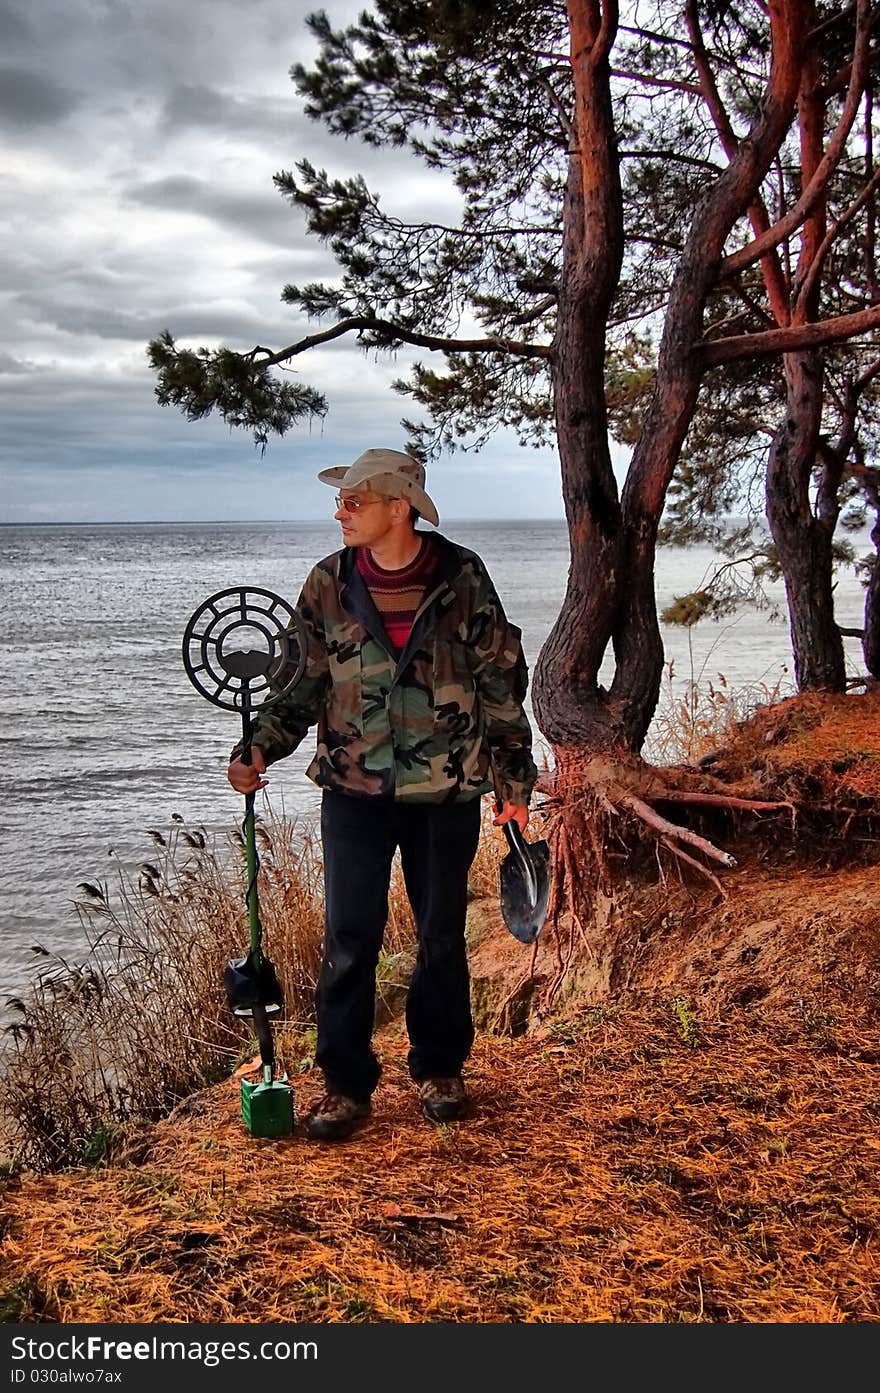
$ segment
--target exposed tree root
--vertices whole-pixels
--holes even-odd
[[[737,863],[734,857],[716,847],[707,839],[698,835],[687,828],[671,822],[661,816],[648,804],[633,794],[625,794],[621,799],[621,805],[629,809],[650,827],[661,833],[661,841],[665,842],[671,839],[682,841],[702,851],[704,855],[718,861],[729,869],[735,867]]]
[[[577,943],[581,944],[591,956],[593,951],[576,906],[580,904],[579,881],[573,860],[569,835],[564,823],[560,824],[558,838],[564,871],[565,881],[569,889],[568,939],[563,953],[557,939],[559,964],[557,972],[548,985],[545,993],[544,1004],[548,1009],[564,980],[575,953]],[[594,843],[594,855],[597,849]]]
[[[709,879],[719,892],[722,898],[727,899],[727,894],[718,878],[711,871],[695,858],[685,852],[666,836],[660,836],[660,843],[668,849],[680,860],[693,867],[702,875]]]
[[[615,928],[618,898],[614,890],[614,862],[643,859],[645,843],[653,839],[663,896],[668,896],[663,858],[670,855],[680,874],[685,866],[710,882],[722,899],[727,897],[722,882],[710,866],[736,867],[736,857],[690,827],[661,815],[655,804],[672,804],[722,812],[767,814],[784,811],[795,825],[795,806],[791,801],[748,796],[751,791],[740,787],[733,792],[709,776],[679,767],[660,773],[632,755],[586,757],[578,751],[558,750],[556,771],[542,770],[536,788],[547,797],[538,813],[544,818],[541,834],[550,842],[552,883],[546,926],[539,942],[553,947],[556,961],[541,992],[540,1010],[549,1010],[577,960],[606,958],[605,971],[615,974],[615,958],[628,950]],[[499,1014],[508,1013],[534,975],[537,953],[533,951],[529,967],[503,1004]],[[701,783],[699,788],[673,786],[672,779]]]
[[[522,975],[499,1004],[492,1022],[493,1029],[497,1032],[510,1034],[514,1033],[513,1028],[515,1007],[522,997],[524,989],[533,981],[539,945],[539,939],[532,946],[529,963]]]
[[[782,800],[762,800],[737,797],[726,794],[679,790],[669,790],[661,795],[653,794],[657,801],[689,803],[693,805],[711,806],[736,810],[763,811],[777,811],[784,807],[789,810],[793,827],[796,820],[796,810],[792,803]]]
[[[666,925],[686,915],[697,934],[710,900],[726,899],[725,872],[757,854],[771,869],[781,856],[787,869],[795,862],[826,869],[874,859],[880,854],[880,683],[861,695],[811,692],[763,707],[730,731],[728,744],[695,763],[657,767],[628,752],[605,750],[591,754],[574,747],[555,747],[556,767],[542,769],[535,790],[544,796],[535,816],[535,835],[546,837],[551,847],[551,891],[546,924],[528,968],[508,1000],[517,1007],[520,1027],[524,1009],[540,1021],[550,1007],[565,1009],[569,997],[601,1000],[628,983],[638,958],[655,950]],[[638,894],[639,883],[653,885],[650,897]]]

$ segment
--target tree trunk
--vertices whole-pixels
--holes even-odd
[[[866,665],[869,673],[880,681],[880,505],[878,505],[875,522],[871,534],[871,539],[876,549],[866,595],[865,608],[863,650]]]
[[[567,587],[560,613],[539,655],[532,681],[532,703],[540,729],[558,753],[569,747],[603,750],[621,743],[621,734],[604,690],[598,684],[598,673],[613,630],[618,603],[622,541],[619,495],[610,457],[604,383],[606,323],[621,268],[623,248],[622,201],[611,101],[608,53],[614,29],[604,29],[598,0],[569,0],[575,118],[563,212],[563,264],[552,367],[557,436],[571,556]]]
[[[598,0],[569,0],[576,119],[563,218],[563,272],[553,362],[556,421],[572,556],[563,608],[536,664],[531,693],[538,724],[559,757],[586,750],[640,750],[657,706],[664,655],[654,589],[656,535],[668,488],[693,412],[703,369],[698,352],[706,296],[716,280],[725,242],[738,216],[750,205],[790,124],[799,85],[807,7],[799,0],[770,0],[773,64],[765,103],[750,132],[697,211],[670,297],[658,365],[657,386],[628,474],[621,506],[610,461],[603,380],[605,327],[621,263],[622,242],[620,185],[608,81],[607,42]],[[617,667],[610,693],[598,685],[598,673],[608,642],[612,643]]]
[[[825,500],[815,516],[810,506],[809,486],[818,447],[822,402],[822,368],[819,353],[789,353],[785,355],[786,415],[772,444],[767,469],[767,518],[784,577],[797,691],[824,689],[842,693],[847,683],[842,639],[834,617],[832,544],[838,509],[825,489]]]
[[[824,377],[822,349],[791,352],[784,356],[786,391],[785,416],[771,447],[765,484],[768,520],[785,580],[796,682],[799,690],[845,690],[845,663],[842,639],[835,622],[833,596],[833,536],[839,514],[838,489],[841,471],[831,469],[827,455],[821,471],[815,513],[810,504],[810,484],[820,452]],[[802,186],[807,188],[817,174],[823,155],[826,99],[820,80],[819,54],[813,43],[804,61],[798,105]],[[814,322],[819,309],[819,277],[812,274],[826,233],[825,193],[815,201],[804,222],[798,264],[793,284],[791,323],[794,327]]]
[[[745,140],[740,141],[729,164],[698,206],[671,290],[659,355],[655,389],[628,474],[622,500],[626,543],[625,584],[615,638],[616,672],[610,698],[624,714],[632,749],[641,749],[659,694],[664,654],[657,616],[654,583],[656,536],[668,489],[693,413],[704,368],[696,347],[701,341],[705,301],[717,277],[724,246],[737,218],[752,203],[790,124],[799,86],[807,8],[798,0],[778,0],[770,5],[773,53],[770,82],[763,108]],[[700,43],[696,5],[688,4],[688,20],[695,48]]]

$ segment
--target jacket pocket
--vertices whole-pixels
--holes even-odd
[[[341,735],[362,735],[364,726],[363,705],[363,682],[361,644],[349,631],[341,630],[328,637],[328,660],[330,687],[327,716],[329,728]]]
[[[466,648],[463,643],[438,637],[434,645],[433,671],[434,731],[450,736],[460,736],[472,731],[479,722],[479,704],[474,679],[469,667]]]

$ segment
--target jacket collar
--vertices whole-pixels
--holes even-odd
[[[450,603],[454,597],[450,582],[461,572],[462,565],[458,549],[446,538],[438,533],[431,533],[431,537],[438,550],[437,567],[432,581],[416,614],[408,641],[397,662],[397,676],[403,670],[411,654],[429,628],[438,606]],[[381,617],[357,567],[355,547],[346,547],[339,552],[340,603],[349,614],[364,626],[368,633],[393,656],[390,643]]]
[[[458,548],[441,533],[424,533],[430,538],[438,553],[438,562],[435,574],[435,581],[441,578],[450,581],[461,571],[462,565]],[[356,547],[343,547],[339,553],[339,578],[343,588],[351,581],[354,575],[359,575],[356,564]]]

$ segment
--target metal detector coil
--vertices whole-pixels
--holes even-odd
[[[300,681],[306,666],[307,637],[301,617],[285,600],[270,591],[257,587],[235,587],[212,594],[193,614],[186,627],[183,640],[183,664],[192,683],[206,699],[222,707],[239,711],[245,715],[282,697]],[[240,645],[248,642],[254,646],[245,648]]]
[[[185,627],[182,650],[184,667],[195,688],[211,703],[240,713],[242,722],[241,761],[251,763],[252,713],[285,696],[302,678],[307,661],[307,635],[301,617],[285,600],[265,588],[239,586],[217,592],[201,604]],[[259,1136],[287,1136],[293,1129],[293,1094],[285,1075],[276,1081],[270,1016],[280,1014],[284,1000],[275,968],[263,952],[256,883],[259,866],[255,835],[254,793],[246,795],[243,827],[248,879],[246,896],[250,933],[249,953],[228,963],[223,975],[228,1005],[235,1016],[253,1018],[260,1050],[262,1081],[258,1086],[241,1080],[242,1113],[249,1133]]]

